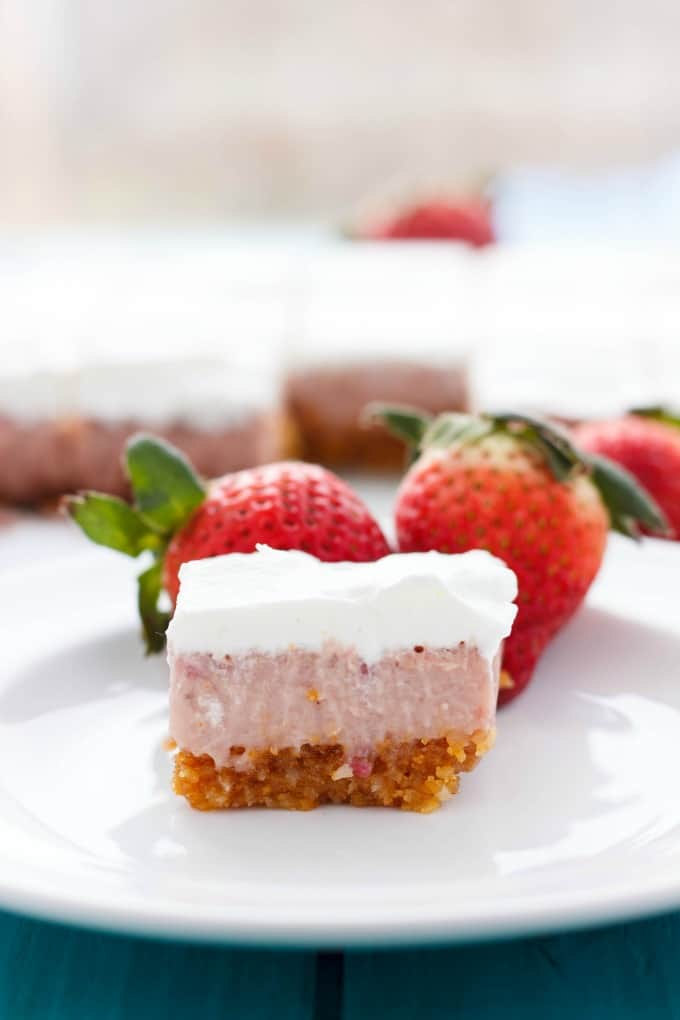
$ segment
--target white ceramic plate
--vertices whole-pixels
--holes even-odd
[[[6,572],[0,578],[3,630],[3,667],[0,673],[0,904],[41,916],[125,931],[267,944],[357,944],[469,939],[590,924],[680,906],[680,615],[680,548],[649,540],[640,547],[613,540],[603,572],[584,609],[550,649],[530,690],[500,716],[498,745],[475,772],[463,778],[461,793],[433,816],[376,809],[326,808],[305,814],[263,811],[198,814],[170,793],[171,760],[161,745],[166,734],[166,669],[162,659],[144,659],[137,639],[130,563],[102,550]]]

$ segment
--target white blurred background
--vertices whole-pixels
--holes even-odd
[[[344,4],[296,0],[125,0],[106,4],[75,0],[2,0],[0,30],[1,218],[6,222],[125,218],[330,217],[395,178],[456,180],[542,161],[568,167],[599,168],[654,159],[680,143],[680,6],[673,0],[453,0],[345,0]]]
[[[346,352],[468,355],[480,403],[528,404],[569,414],[604,414],[635,403],[680,398],[680,92],[680,6],[673,0],[456,0],[323,4],[305,0],[118,0],[113,5],[76,0],[0,0],[0,366],[9,377],[18,368],[81,358],[158,357],[178,349],[243,350],[266,371],[304,356],[333,359]],[[499,245],[482,254],[418,247],[403,255],[338,241],[337,230],[351,211],[371,197],[431,182],[466,185],[492,175]]]

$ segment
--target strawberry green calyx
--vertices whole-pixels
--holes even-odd
[[[370,403],[364,410],[361,416],[360,423],[366,427],[379,423],[383,425],[397,438],[403,441],[408,454],[409,465],[414,463],[423,447],[425,437],[434,420],[432,416],[421,410],[410,406],[389,406],[377,403]]]
[[[372,422],[379,422],[410,445],[416,456],[422,451],[433,448],[446,448],[454,444],[471,445],[494,435],[512,436],[520,444],[539,453],[557,482],[566,482],[579,475],[586,475],[598,491],[608,513],[612,529],[632,538],[638,538],[640,525],[658,534],[668,534],[669,528],[665,516],[652,498],[628,471],[604,457],[582,451],[565,431],[556,425],[537,417],[511,412],[475,415],[460,413],[447,413],[434,418],[416,409],[373,404],[368,407],[366,414]]]
[[[149,435],[139,434],[128,442],[125,453],[125,464],[132,488],[135,507],[150,526],[169,537],[181,527],[204,500],[206,495],[206,487],[196,474],[187,459],[175,448],[166,442]]]
[[[428,448],[446,448],[454,443],[471,444],[494,434],[507,434],[542,453],[557,480],[564,480],[576,471],[584,469],[583,457],[576,449],[567,434],[557,427],[538,418],[512,413],[500,413],[492,415],[476,415],[454,412],[442,414],[434,418],[417,409],[371,404],[366,411],[366,420],[383,424],[395,435],[402,439],[418,453]]]
[[[124,460],[133,495],[132,504],[104,493],[86,492],[64,498],[61,505],[91,541],[135,558],[143,554],[150,554],[151,564],[138,576],[138,604],[147,653],[162,650],[170,614],[159,608],[162,588],[162,561],[170,539],[188,520],[205,499],[206,489],[185,457],[168,443],[150,435],[139,434],[132,437],[126,445]]]
[[[137,510],[122,500],[107,494],[89,491],[64,498],[62,505],[89,538],[96,543],[103,545],[132,557],[136,557],[146,550],[155,550],[162,542],[162,535],[152,529]]]
[[[598,490],[610,516],[610,528],[634,539],[639,538],[639,526],[644,526],[653,532],[663,535],[669,534],[670,528],[667,519],[657,504],[648,493],[634,478],[631,474],[618,464],[602,455],[584,454],[590,468],[590,478]]]
[[[371,403],[363,410],[362,421],[366,426],[379,422],[387,427],[392,434],[403,441],[409,447],[418,450],[422,447],[427,432],[434,420],[432,416],[417,408],[408,406],[389,406],[378,403]]]
[[[652,406],[632,409],[629,413],[635,416],[646,418],[680,429],[680,409],[672,409],[662,406]]]
[[[611,529],[633,539],[638,539],[640,525],[660,534],[669,533],[669,526],[664,514],[650,495],[629,472],[606,457],[587,453],[576,446],[566,432],[554,424],[538,418],[510,413],[492,416],[493,422],[509,431],[515,430],[519,437],[541,451],[557,481],[564,481],[579,473],[586,474],[599,493],[609,515]]]

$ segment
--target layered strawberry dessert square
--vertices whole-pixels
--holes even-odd
[[[370,244],[333,246],[315,255],[306,269],[298,318],[291,321],[289,361],[284,393],[285,406],[297,426],[304,458],[337,469],[395,472],[404,468],[404,446],[378,422],[366,423],[363,413],[370,402],[414,405],[434,415],[448,411],[467,411],[472,397],[468,369],[474,335],[475,307],[474,263],[466,252],[435,244],[423,246]]]
[[[469,404],[469,390],[466,370],[462,364],[439,365],[421,360],[390,358],[367,360],[307,367],[290,373],[285,386],[286,406],[297,426],[304,455],[307,459],[337,468],[384,471],[400,470],[405,462],[403,444],[379,424],[362,422],[362,414],[370,402],[416,405],[435,415],[447,411],[465,411]]]
[[[180,448],[207,478],[276,459],[294,450],[291,430],[280,406],[277,381],[266,373],[246,372],[226,356],[121,357],[117,360],[79,360],[38,369],[33,365],[0,364],[0,501],[22,504],[36,504],[75,489],[92,489],[124,496],[129,490],[120,458],[127,439],[139,430],[150,430]]]
[[[304,810],[326,803],[391,806],[423,812],[432,811],[457,791],[460,772],[471,770],[493,744],[501,646],[515,619],[516,576],[499,560],[480,549],[455,556],[436,552],[391,555],[371,563],[324,563],[304,553],[259,547],[253,554],[232,554],[183,564],[177,608],[168,632],[170,675],[170,733],[176,746],[174,789],[196,808],[205,810],[259,805]]]

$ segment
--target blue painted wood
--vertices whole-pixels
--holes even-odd
[[[662,1020],[680,1020],[680,915],[590,932],[467,947],[376,952],[346,952],[344,959],[344,987],[336,986],[343,962],[326,954],[319,967],[313,952],[280,952],[204,947],[111,936],[40,923],[0,913],[0,1020],[184,1020],[379,1020],[468,1020],[515,1020],[574,1020],[629,1020],[640,1017]],[[317,974],[329,987],[316,986]]]
[[[0,913],[0,1020],[162,1020],[307,1020],[313,1016],[315,960],[312,952],[270,952],[184,945],[105,935],[36,922]]]
[[[680,1020],[680,914],[663,918],[582,933],[456,948],[382,953],[348,953],[345,962],[345,1020],[412,1018],[420,1020],[556,1020],[638,1020]]]

